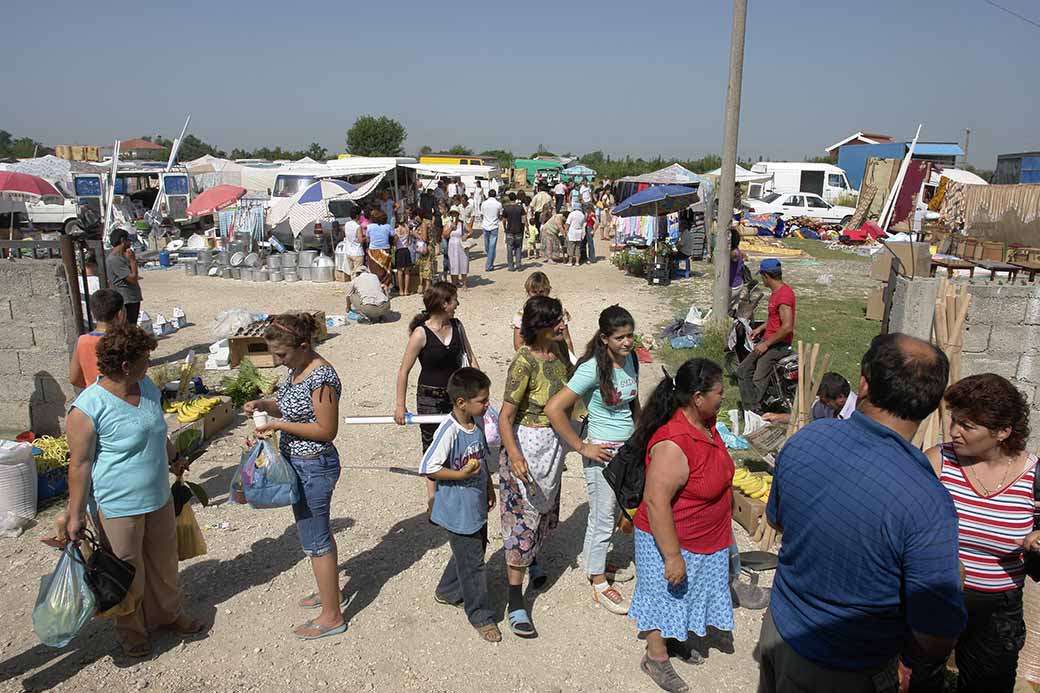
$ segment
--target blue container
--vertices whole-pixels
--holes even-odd
[[[161,267],[167,267],[167,268],[171,266],[171,260],[169,252],[164,249],[159,252],[159,262]]]
[[[39,503],[66,492],[68,488],[67,473],[67,468],[54,468],[38,475],[38,485],[37,502]]]

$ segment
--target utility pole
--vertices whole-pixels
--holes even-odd
[[[966,128],[965,131],[964,150],[964,154],[963,158],[962,165],[968,164],[969,160],[969,152],[971,131],[970,128]]]
[[[737,151],[747,6],[747,0],[734,0],[731,40],[731,47],[723,138],[722,164],[716,213],[714,259],[714,280],[712,310],[712,318],[715,325],[722,326],[727,322],[730,297],[730,235],[729,228],[732,217],[733,202],[735,191],[735,172],[737,161]]]

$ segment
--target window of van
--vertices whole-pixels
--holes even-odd
[[[303,176],[279,175],[276,180],[274,188],[272,193],[272,197],[289,197],[301,191],[314,182],[316,179],[311,176]]]
[[[836,188],[846,188],[846,183],[844,175],[832,173],[828,175],[828,186]]]
[[[97,178],[82,178],[78,177],[74,179],[74,189],[76,196],[101,196],[101,181]]]
[[[189,193],[187,176],[167,176],[163,178],[166,195],[186,195]]]

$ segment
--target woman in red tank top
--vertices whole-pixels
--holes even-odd
[[[672,378],[666,375],[651,396],[642,413],[633,441],[639,448],[645,447],[647,471],[643,501],[634,519],[637,583],[629,612],[647,645],[640,668],[664,690],[680,693],[689,689],[672,667],[668,655],[693,634],[705,637],[708,625],[723,631],[733,631],[733,615],[729,584],[729,547],[731,543],[731,490],[734,465],[714,425],[723,399],[722,369],[708,359],[696,358],[686,361]]]

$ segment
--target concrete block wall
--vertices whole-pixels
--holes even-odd
[[[64,269],[60,260],[27,259],[0,260],[0,350],[0,436],[8,437],[22,431],[31,430],[38,434],[59,434],[62,428],[67,407],[76,395],[68,380],[68,362],[78,334]]]

